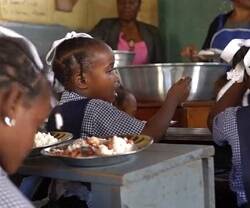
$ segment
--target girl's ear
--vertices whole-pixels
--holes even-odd
[[[81,74],[80,73],[76,73],[73,77],[74,86],[75,86],[80,89],[87,89],[88,87],[87,77],[85,73]]]
[[[21,87],[16,84],[13,83],[9,88],[8,90],[4,91],[1,97],[1,119],[3,121],[5,117],[9,117],[10,118],[16,120],[17,117],[19,112],[21,105],[23,105],[23,97],[24,93]]]

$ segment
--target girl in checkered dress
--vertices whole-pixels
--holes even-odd
[[[58,40],[52,48],[47,57],[47,61],[52,67],[55,77],[65,88],[58,106],[52,112],[48,124],[48,130],[58,130],[56,124],[54,115],[60,113],[63,119],[63,124],[60,128],[60,130],[72,132],[75,138],[91,136],[103,137],[107,136],[116,135],[143,134],[151,136],[156,140],[161,138],[164,134],[166,130],[178,104],[186,99],[189,93],[190,78],[184,78],[174,84],[167,94],[166,99],[161,108],[147,123],[139,120],[116,108],[112,104],[115,100],[116,91],[119,86],[118,78],[113,68],[114,62],[114,56],[111,48],[103,42],[92,38],[86,34],[78,34],[73,32],[68,34],[63,40]],[[84,200],[83,193],[78,192],[76,187],[73,192],[82,200]],[[63,193],[66,197],[68,192],[65,190]],[[72,196],[71,192],[68,196]]]
[[[98,136],[100,137],[114,135],[137,134],[145,134],[157,139],[162,137],[166,130],[178,104],[186,99],[189,93],[190,78],[183,78],[171,87],[167,95],[161,109],[146,123],[136,119],[121,111],[111,104],[115,101],[116,91],[119,86],[119,82],[113,67],[114,61],[113,53],[110,47],[103,42],[80,34],[71,33],[66,36],[67,38],[61,41],[51,50],[47,57],[47,61],[51,66],[57,80],[64,86],[65,90],[62,95],[61,99],[57,108],[50,117],[49,130],[57,130],[52,116],[59,110],[64,118],[64,114],[68,119],[63,119],[66,123],[62,126],[61,130],[66,130],[75,133],[75,137]],[[77,128],[69,129],[70,123],[76,123],[75,120],[79,121]]]

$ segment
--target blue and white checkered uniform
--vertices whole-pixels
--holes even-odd
[[[237,202],[239,206],[243,205],[243,204],[247,203],[247,201],[243,184],[242,172],[241,163],[241,158],[240,149],[239,136],[237,126],[237,121],[236,117],[237,109],[240,107],[231,107],[220,113],[214,118],[213,127],[213,138],[216,144],[220,145],[220,146],[227,143],[231,146],[232,152],[232,168],[230,174],[230,186],[232,191],[236,193],[237,197]]]
[[[144,127],[145,123],[130,116],[126,113],[117,109],[116,107],[109,103],[105,101],[97,99],[91,99],[86,106],[82,124],[82,137],[93,136],[101,137],[113,135],[121,135],[136,134],[140,134]],[[86,98],[86,97],[81,96],[74,92],[65,91],[62,95],[62,97],[59,104],[61,104],[72,101],[75,101]]]
[[[0,207],[3,208],[33,208],[33,206],[22,194],[17,188],[10,180],[4,170],[0,167]]]
[[[140,134],[143,129],[146,123],[138,120],[119,110],[111,104],[107,102],[97,99],[91,99],[85,108],[85,112],[83,118],[82,125],[81,129],[82,129],[81,137],[94,136],[101,137],[113,135],[119,135]],[[81,200],[85,200],[87,203],[89,208],[92,207],[91,193],[80,183],[75,182],[71,182],[59,180],[56,184],[57,198],[63,195],[67,197],[68,196],[77,195]],[[81,96],[74,92],[64,91],[61,98],[59,105],[72,101],[77,101],[86,98],[86,97]]]

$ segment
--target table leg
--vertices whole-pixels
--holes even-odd
[[[119,186],[115,186],[104,184],[91,184],[93,207],[94,208],[101,208],[99,207],[106,208],[120,208],[121,206],[120,188]]]
[[[202,159],[203,172],[204,190],[204,194],[205,200],[204,198],[205,204],[205,208],[215,208],[215,196],[214,189],[215,191],[214,178],[214,172],[213,157],[209,157],[211,158],[206,158]]]

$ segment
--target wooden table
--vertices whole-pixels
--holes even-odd
[[[214,208],[214,177],[213,160],[214,148],[211,146],[187,145],[161,144],[154,144],[146,150],[140,152],[128,161],[120,164],[110,166],[93,168],[73,167],[69,167],[59,160],[50,158],[39,157],[26,160],[18,172],[20,173],[62,179],[74,181],[90,182],[93,195],[94,208],[129,208],[143,208],[148,207],[167,208],[179,208],[183,207],[188,208]]]

